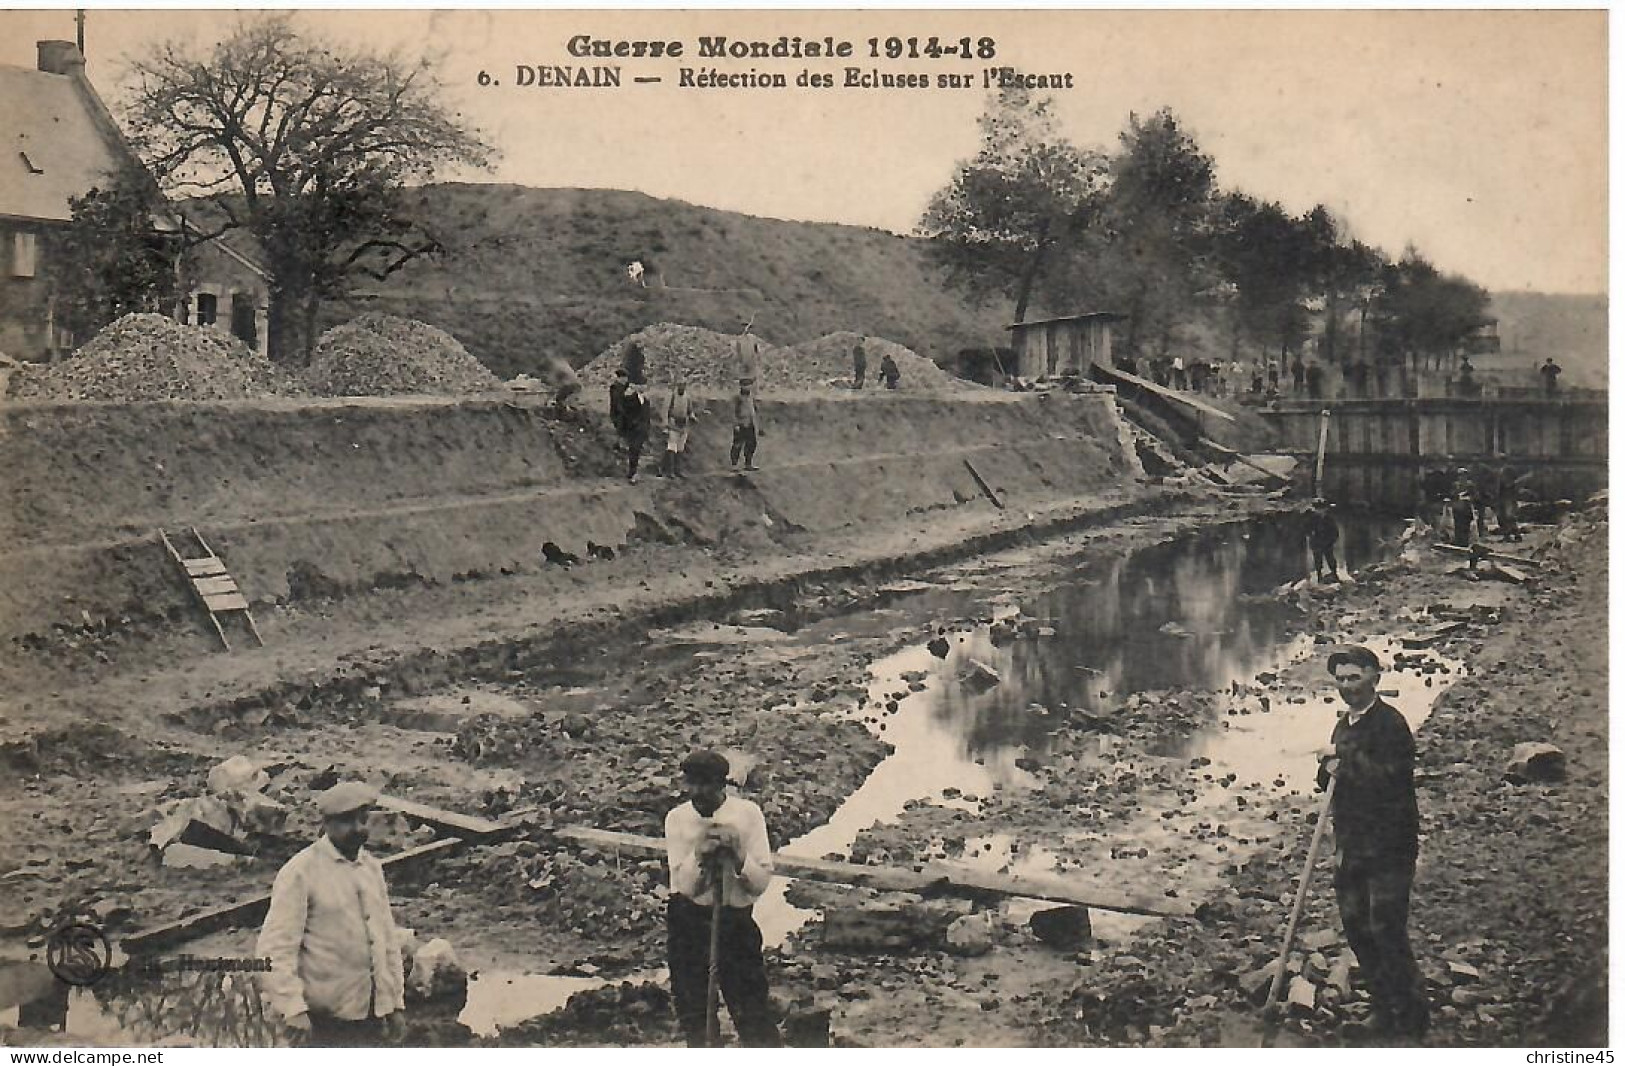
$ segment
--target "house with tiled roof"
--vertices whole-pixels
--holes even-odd
[[[76,43],[64,41],[40,41],[37,69],[0,65],[0,353],[29,360],[51,359],[89,338],[73,338],[56,319],[54,304],[61,279],[53,275],[49,236],[72,221],[71,200],[99,187],[108,188],[120,172],[142,169],[115,120],[85,75],[85,60]],[[225,241],[215,239],[193,250],[189,273],[198,279],[174,313],[180,321],[229,330],[263,353],[267,276],[252,257]],[[154,233],[180,235],[187,222],[155,195]]]

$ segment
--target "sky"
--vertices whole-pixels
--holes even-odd
[[[1607,24],[1602,11],[938,11],[386,10],[302,10],[302,25],[355,46],[441,52],[449,102],[501,152],[494,170],[446,177],[544,187],[622,188],[762,216],[912,230],[931,196],[977,148],[976,119],[988,100],[979,79],[989,65],[1072,76],[1072,88],[1053,91],[1062,132],[1078,145],[1113,149],[1129,115],[1169,106],[1215,162],[1219,183],[1301,212],[1323,202],[1361,239],[1397,257],[1410,242],[1438,266],[1500,291],[1605,292],[1607,285]],[[93,10],[87,16],[88,75],[116,111],[125,62],[168,39],[203,48],[224,36],[241,16],[234,12]],[[852,59],[702,59],[696,55],[700,36],[774,40],[780,35],[852,41]],[[34,66],[34,40],[74,37],[71,10],[0,11],[0,63]],[[992,38],[996,59],[869,59],[867,40],[891,37]],[[619,89],[521,87],[518,67],[620,64],[624,83]],[[610,40],[684,41],[683,58],[572,58],[565,44],[577,33]],[[799,88],[801,71],[833,74],[839,87],[847,67],[930,77],[932,89]],[[785,73],[785,89],[684,88],[680,69]],[[969,73],[970,88],[934,87],[944,73]],[[663,79],[634,85],[636,74]]]

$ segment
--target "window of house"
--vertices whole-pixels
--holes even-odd
[[[206,293],[199,293],[196,299],[197,313],[197,325],[214,325],[217,320],[218,300],[215,295]]]
[[[13,233],[12,266],[12,276],[22,278],[33,278],[36,274],[36,235],[29,232]]]

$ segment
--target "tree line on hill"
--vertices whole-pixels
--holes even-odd
[[[1186,354],[1197,344],[1218,358],[1277,358],[1282,366],[1315,335],[1320,356],[1332,364],[1360,359],[1416,370],[1444,365],[1489,319],[1489,294],[1470,280],[1440,271],[1412,246],[1395,261],[1357,238],[1324,205],[1295,216],[1276,203],[1217,186],[1213,162],[1170,109],[1130,117],[1114,153],[1075,145],[1059,133],[1051,100],[1016,87],[998,92],[980,119],[981,148],[930,201],[917,229],[952,282],[978,294],[999,293],[1014,301],[1017,323],[1038,303],[1061,312],[1108,309],[1126,316],[1117,341],[1131,356],[1152,357]]]

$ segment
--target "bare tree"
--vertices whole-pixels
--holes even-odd
[[[170,193],[210,197],[211,209],[258,240],[270,279],[267,338],[272,359],[308,358],[322,301],[343,293],[359,274],[381,279],[442,245],[431,226],[403,212],[399,192],[408,182],[429,180],[444,166],[488,166],[493,150],[446,109],[433,59],[347,49],[302,34],[290,15],[270,15],[247,21],[203,56],[170,42],[133,65],[125,116],[137,151]]]

